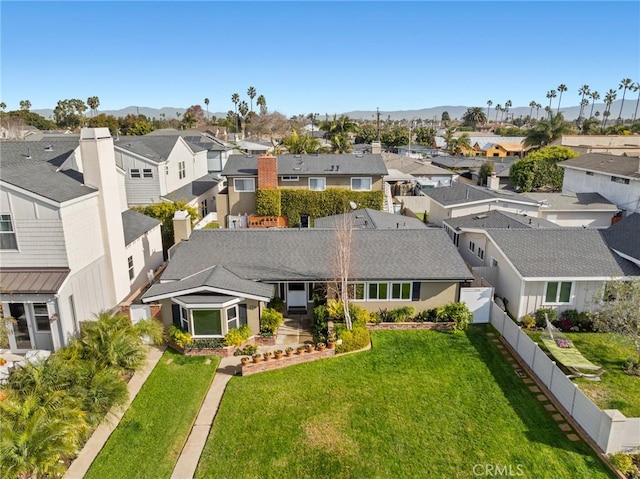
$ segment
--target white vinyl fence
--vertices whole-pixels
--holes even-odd
[[[555,398],[598,446],[604,453],[626,452],[640,447],[640,418],[627,418],[617,410],[601,410],[578,388],[528,335],[494,303],[492,303],[490,322],[553,395]]]

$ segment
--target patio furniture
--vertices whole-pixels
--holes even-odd
[[[565,335],[547,321],[547,327],[541,338],[542,342],[556,361],[565,367],[570,373],[569,377],[583,377],[589,379],[599,381],[600,377],[605,371],[602,367],[593,363],[583,356],[582,354]]]

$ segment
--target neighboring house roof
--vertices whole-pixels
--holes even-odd
[[[134,153],[157,163],[166,161],[174,148],[178,141],[179,135],[169,134],[171,135],[161,135],[120,137],[117,141],[114,141],[114,148],[120,149]]]
[[[640,268],[615,254],[608,246],[601,231],[596,229],[566,228],[489,230],[486,232],[524,278],[612,278],[624,276],[640,276]]]
[[[155,219],[134,210],[129,209],[122,213],[122,219],[125,243],[127,246],[137,239],[139,238],[149,231],[161,224],[161,222]]]
[[[582,210],[595,211],[605,211],[618,212],[617,206],[609,201],[598,193],[524,193],[522,195],[542,203],[544,211],[578,211]],[[548,204],[548,208],[543,206]]]
[[[444,155],[431,158],[432,163],[449,169],[454,168],[466,168],[466,169],[480,166],[483,162],[483,157],[467,157]]]
[[[220,180],[215,174],[210,174],[211,173],[203,176],[167,194],[162,196],[162,198],[171,201],[175,201],[184,200],[188,202],[192,201],[216,186]]]
[[[529,146],[524,146],[522,142],[497,142],[496,145],[502,148],[507,151],[525,151],[531,149],[531,147]]]
[[[428,227],[420,219],[364,208],[347,213],[351,218],[353,228],[364,229],[423,229]],[[314,219],[314,228],[327,228],[332,229],[336,227],[336,224],[340,225],[344,220],[344,215],[340,214]]]
[[[349,154],[323,154],[299,155],[288,154],[284,155],[276,155],[278,159],[278,175],[290,175],[313,176],[317,175],[326,176],[355,175],[377,175],[382,176],[388,174],[381,154],[365,154],[361,155]],[[222,172],[222,176],[257,176],[257,155],[230,155]]]
[[[627,177],[634,179],[640,179],[640,157],[632,157],[595,153],[588,153],[575,158],[558,163],[559,166],[569,168],[577,169]]]
[[[0,271],[0,292],[4,294],[56,294],[71,271],[69,268],[2,268]]]
[[[226,151],[233,148],[227,147],[220,141],[196,129],[179,130],[167,128],[153,131],[144,136],[171,136],[175,137],[179,136],[183,138],[190,148],[195,152],[207,150],[214,151]]]
[[[254,142],[245,140],[237,141],[237,147],[244,150],[259,151],[267,151],[274,148],[272,145],[266,145],[259,143]]]
[[[606,229],[602,233],[609,247],[622,254],[640,261],[640,213],[634,213]]]
[[[192,292],[212,290],[223,291],[231,294],[236,293],[263,298],[269,299],[273,296],[274,286],[250,280],[243,279],[233,273],[223,266],[214,265],[192,275],[180,280],[163,283],[153,284],[141,298],[151,301],[160,297],[169,297]]]
[[[383,153],[384,161],[387,169],[395,169],[401,171],[399,172],[410,174],[417,177],[420,176],[443,175],[451,176],[455,174],[454,172],[437,166],[428,161],[421,161],[421,160],[393,154]]]
[[[222,265],[231,272],[244,279],[266,281],[303,281],[328,280],[335,276],[332,259],[336,241],[335,231],[322,229],[212,230],[195,230],[188,240],[180,243],[162,276],[162,280],[180,280],[215,265]],[[352,235],[352,264],[350,276],[355,280],[468,280],[471,274],[447,234],[441,229],[401,230],[355,230]]]
[[[451,186],[448,187],[436,188],[424,191],[427,196],[444,206],[453,206],[481,202],[488,202],[497,200],[515,202],[532,205],[537,205],[538,201],[526,197],[506,190],[492,190],[488,188],[456,182],[452,182]]]
[[[468,228],[479,229],[517,229],[540,228],[558,228],[558,225],[545,219],[496,210],[493,210],[485,213],[468,215],[454,218],[449,218],[442,221],[454,229],[464,229]]]
[[[90,194],[95,193],[97,190],[83,184],[82,174],[73,170],[60,171],[58,168],[73,154],[78,147],[78,140],[65,141],[61,140],[49,140],[40,142],[8,141],[0,142],[0,156],[1,160],[0,175],[0,180],[7,183],[58,203],[61,203]]]

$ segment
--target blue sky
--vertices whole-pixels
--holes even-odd
[[[563,83],[569,87],[562,104],[578,105],[578,87],[585,83],[602,94],[627,77],[640,82],[640,2],[434,2],[48,2],[1,2],[1,99],[11,109],[17,109],[20,100],[29,99],[33,109],[53,108],[59,99],[99,96],[102,111],[134,105],[152,107],[188,107],[210,97],[210,112],[232,110],[231,93],[238,92],[244,99],[249,85],[266,97],[269,108],[289,115],[314,112],[322,114],[355,110],[404,110],[446,105],[485,106],[488,99],[504,104],[509,98],[514,106],[526,106],[532,99],[546,105],[545,92]]]

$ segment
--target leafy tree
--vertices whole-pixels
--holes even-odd
[[[119,127],[122,134],[128,136],[140,136],[145,135],[151,132],[151,127],[146,116],[142,115],[137,115],[129,114],[124,117],[118,118]]]
[[[25,110],[15,110],[4,113],[3,112],[3,116],[22,120],[24,124],[32,126],[37,128],[41,130],[53,130],[57,129],[57,125],[52,121],[34,112],[29,111]]]
[[[381,141],[383,145],[388,148],[393,148],[405,145],[407,145],[409,141],[409,133],[407,128],[397,125],[385,130],[381,134]]]
[[[595,104],[596,101],[600,99],[600,95],[599,92],[595,91],[594,91],[589,94],[589,95],[591,99],[591,109],[590,113],[589,118],[593,117],[593,111]]]
[[[529,117],[532,118],[532,113],[534,108],[536,108],[537,104],[535,101],[531,101],[529,104],[530,108],[530,113]]]
[[[483,111],[481,107],[471,107],[465,112],[462,118],[464,124],[476,128],[478,124],[483,124],[487,122],[487,118]]]
[[[267,112],[267,104],[264,95],[259,95],[256,101],[257,106],[260,108],[260,113],[262,114],[266,114]]]
[[[524,146],[543,146],[548,145],[555,140],[559,138],[564,134],[569,134],[572,130],[572,126],[564,120],[563,114],[559,113],[554,115],[549,111],[549,118],[540,120],[536,124],[528,133],[524,142]]]
[[[597,309],[594,319],[594,326],[601,331],[620,334],[632,340],[638,354],[636,363],[640,363],[640,280],[635,279],[630,281],[611,281],[607,283],[605,290],[598,293],[594,299],[597,305]]]
[[[134,207],[132,209],[158,220],[162,223],[162,234],[163,248],[166,252],[174,243],[174,239],[173,218],[176,211],[183,210],[188,212],[191,220],[192,226],[196,223],[200,216],[196,209],[188,205],[184,199],[179,199],[173,202],[164,202],[154,203],[150,205]]]
[[[507,102],[505,102],[505,106],[504,108],[505,114],[505,118],[508,122],[508,112],[512,104],[511,100],[507,100]]]
[[[183,121],[189,128],[196,124],[200,125],[205,123],[205,112],[200,105],[193,105],[188,108],[183,115]],[[187,122],[187,114],[190,117]]]
[[[558,190],[562,188],[563,173],[562,169],[556,163],[579,156],[577,153],[569,148],[561,146],[548,146],[536,151],[530,153],[522,159],[515,161],[510,168],[510,176],[515,187],[524,192],[529,192],[544,187],[550,187]]]
[[[436,132],[434,128],[430,127],[419,127],[415,129],[416,141],[420,144],[429,146],[434,147],[436,146],[436,142],[435,138],[436,136]]]
[[[353,151],[353,145],[347,133],[341,133],[333,136],[330,141],[331,143],[331,149],[333,153],[340,154],[345,153],[349,153]]]
[[[96,116],[92,117],[87,120],[87,125],[92,128],[99,127],[105,127],[109,128],[111,135],[115,137],[118,133],[119,127],[118,119],[112,115],[108,115],[104,113],[101,113]]]
[[[367,123],[360,126],[355,138],[355,143],[371,144],[372,142],[376,141],[377,137],[377,128],[375,124]]]
[[[495,117],[495,122],[499,121],[498,120],[498,112],[501,112],[502,110],[502,106],[501,104],[497,104],[495,107],[496,116]]]
[[[584,120],[582,124],[581,129],[582,134],[587,135],[594,135],[598,133],[598,129],[599,121],[595,118],[591,117]]]
[[[585,96],[589,96],[591,92],[590,93],[590,89],[589,85],[585,84],[580,87],[578,91],[579,95],[581,95],[581,100],[585,100]],[[582,101],[581,102],[581,107],[578,118],[580,120],[583,116],[583,112]]]
[[[28,100],[23,100],[19,102],[20,106],[20,109],[24,111],[29,111],[31,107],[32,106],[30,101]]]
[[[247,94],[250,99],[250,112],[253,112],[253,100],[255,97],[257,93],[255,87],[251,86],[250,86],[247,91]]]
[[[87,99],[87,103],[91,109],[93,117],[94,115],[95,117],[97,110],[97,109],[100,104],[99,98],[96,96],[92,96]]]
[[[464,150],[467,150],[471,148],[470,139],[468,134],[465,133],[456,138],[451,137],[447,143],[447,152],[455,156],[463,154]]]
[[[307,135],[301,136],[294,130],[292,134],[282,139],[282,145],[284,145],[291,154],[305,154],[314,153],[320,148],[320,143],[318,139]]]
[[[75,129],[82,125],[84,118],[83,114],[87,109],[87,105],[82,100],[76,99],[68,99],[64,100],[59,100],[53,112],[55,120],[58,126],[64,128]]]
[[[556,90],[551,90],[547,92],[546,96],[549,100],[549,103],[548,108],[549,108],[548,112],[549,118],[551,115],[551,109],[552,99],[557,97],[557,95]]]
[[[441,116],[441,121],[446,124],[447,123],[451,121],[450,116],[451,115],[447,112],[449,111],[444,111]]]
[[[487,185],[487,179],[495,170],[495,165],[493,161],[485,161],[480,167],[478,175],[479,175],[479,185]]]

